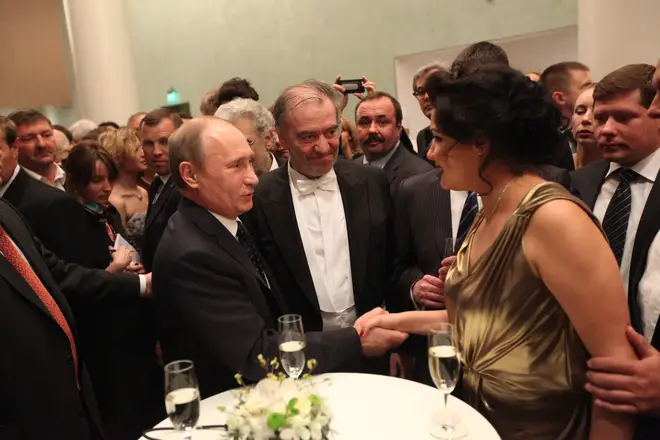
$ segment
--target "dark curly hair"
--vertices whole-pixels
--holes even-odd
[[[229,80],[222,84],[213,99],[216,109],[223,104],[231,101],[237,98],[251,99],[255,101],[259,101],[259,95],[248,80],[236,77]]]
[[[435,122],[439,130],[461,143],[468,143],[482,137],[489,140],[491,148],[480,170],[480,175],[492,161],[502,161],[517,175],[552,162],[560,152],[561,136],[557,128],[560,124],[560,114],[546,94],[542,86],[529,80],[520,72],[508,67],[490,65],[476,68],[469,75],[459,78],[448,78],[442,75],[432,75],[425,83],[435,111]]]
[[[64,166],[67,176],[65,183],[65,187],[66,191],[72,194],[76,194],[87,186],[94,178],[96,161],[100,161],[107,167],[109,180],[114,182],[118,175],[118,168],[111,156],[96,140],[83,140],[76,145],[71,151]]]

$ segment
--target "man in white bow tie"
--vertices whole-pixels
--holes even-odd
[[[290,154],[288,166],[263,175],[254,195],[254,207],[243,219],[271,269],[292,313],[302,314],[305,330],[330,330],[352,326],[356,318],[376,307],[387,305],[388,309],[396,309],[397,305],[391,280],[393,252],[392,216],[387,184],[381,169],[338,158],[341,133],[340,110],[341,95],[329,85],[316,81],[309,81],[286,89],[276,101],[273,112],[280,141]]]

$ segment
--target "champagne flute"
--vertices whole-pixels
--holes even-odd
[[[447,411],[448,396],[454,389],[459,379],[461,366],[459,354],[455,344],[454,333],[454,325],[446,323],[433,326],[428,339],[429,346],[428,351],[428,360],[430,373],[434,383],[444,394],[444,407],[439,420],[432,423],[430,432],[433,437],[444,440],[450,440],[461,439],[467,435],[467,431],[457,420],[457,416]]]
[[[305,365],[305,356],[304,349],[306,345],[305,340],[302,319],[301,315],[292,314],[289,314],[278,317],[279,333],[279,348],[280,360],[283,367],[288,376],[295,380],[301,375]]]
[[[180,360],[169,363],[164,367],[165,373],[165,401],[166,411],[171,422],[175,430],[183,432],[183,438],[187,440],[192,439],[192,433],[197,424],[200,413],[200,397],[197,379],[195,374],[193,362],[189,360]]]

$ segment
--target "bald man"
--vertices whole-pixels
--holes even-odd
[[[190,120],[169,138],[171,177],[183,196],[177,212],[172,217],[159,245],[154,262],[157,319],[161,330],[161,344],[165,360],[190,359],[194,362],[203,398],[236,387],[234,376],[239,371],[247,382],[259,381],[266,373],[256,360],[260,354],[269,359],[278,356],[278,317],[288,312],[289,308],[278,288],[275,277],[261,257],[250,235],[237,217],[252,208],[252,197],[258,181],[251,164],[253,153],[244,135],[229,123],[216,118],[207,117]],[[358,320],[354,325],[328,332],[306,332],[306,357],[317,359],[318,372],[355,370],[364,356],[380,356],[393,346],[403,342],[408,335],[380,329],[359,337],[363,320],[384,311],[376,309]]]

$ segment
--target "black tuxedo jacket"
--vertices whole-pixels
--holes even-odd
[[[96,402],[84,364],[85,353],[79,349],[81,391],[77,391],[69,341],[37,295],[4,257],[0,255],[0,333],[2,337],[3,362],[0,362],[0,439],[35,440],[45,438],[89,439],[102,437]],[[140,287],[136,276],[112,275],[106,271],[85,269],[78,265],[66,263],[45,249],[15,209],[4,201],[0,201],[0,224],[22,252],[33,269],[62,311],[77,341],[79,337],[69,301],[112,302],[126,299],[126,292],[134,296]]]
[[[452,226],[450,192],[442,188],[440,184],[441,169],[434,169],[404,180],[401,184],[394,201],[395,214],[396,254],[394,277],[398,295],[406,305],[406,310],[414,309],[410,296],[410,290],[413,283],[427,274],[437,276],[441,261],[445,258],[444,252],[446,239],[452,238]]]
[[[634,240],[628,287],[628,301],[632,324],[638,332],[643,333],[641,312],[638,300],[639,283],[647,268],[648,254],[652,243],[660,229],[660,172],[650,193],[643,211]],[[610,162],[602,160],[576,170],[572,174],[572,182],[574,191],[589,207],[593,209],[610,166]],[[660,418],[641,416],[639,420],[635,436],[637,440],[649,440],[657,438],[660,428]],[[652,344],[656,349],[660,349],[660,318],[652,339]],[[654,271],[659,268],[649,268]]]
[[[247,381],[256,381],[264,377],[266,372],[260,367],[256,357],[260,354],[269,359],[278,356],[278,342],[277,317],[287,312],[287,306],[277,286],[276,278],[265,263],[264,267],[270,286],[266,284],[258,274],[247,253],[234,236],[209,211],[183,197],[177,212],[172,216],[156,253],[153,272],[155,301],[164,358],[168,361],[179,359],[193,359],[199,381],[202,398],[236,387],[235,374],[240,372]],[[306,326],[306,355],[318,361],[318,372],[334,371],[347,369],[361,358],[361,346],[358,335],[353,328],[324,333],[312,332]]]
[[[154,204],[153,200],[155,195],[155,190],[153,186],[149,189],[149,206],[145,223],[142,252],[142,261],[146,271],[151,272],[154,257],[157,247],[169,220],[171,216],[177,209],[181,196],[179,191],[175,186],[171,177],[163,184],[164,186],[158,198]]]
[[[433,139],[433,135],[430,126],[419,131],[417,135],[417,155],[428,162],[431,163],[427,158],[427,154],[429,150],[430,145]]]
[[[338,160],[334,167],[343,201],[349,244],[354,297],[358,316],[386,302],[389,308],[395,307],[391,277],[394,247],[392,228],[392,214],[387,184],[380,169],[345,160]],[[243,216],[245,223],[251,231],[260,250],[269,265],[291,311],[303,316],[305,329],[322,330],[323,325],[318,300],[305,254],[294,209],[287,167],[263,175],[255,192],[253,209]]]

